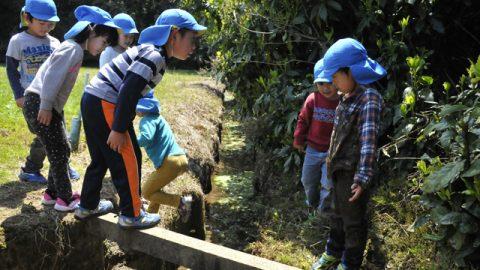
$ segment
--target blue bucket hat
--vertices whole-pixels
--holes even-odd
[[[191,14],[184,10],[178,9],[168,9],[161,13],[157,20],[155,25],[147,28],[142,31],[139,38],[139,44],[149,43],[153,44],[157,46],[161,46],[165,44],[168,40],[172,27],[183,28],[194,31],[201,32],[207,30],[207,27],[200,25]]]
[[[140,99],[139,100],[136,107],[136,111],[139,112],[147,114],[159,114],[161,110],[160,105],[158,99],[154,97],[153,92],[154,94],[153,90],[150,90],[144,97]]]
[[[82,5],[76,8],[74,12],[76,18],[77,18],[78,22],[64,35],[64,39],[70,39],[74,37],[86,28],[91,23],[95,24],[99,24],[107,26],[114,28],[119,28],[113,21],[111,15],[103,9],[93,6]]]
[[[355,39],[349,38],[344,39],[341,39],[334,43],[327,51],[324,56],[324,76],[330,80],[332,80],[332,76],[341,68],[346,67],[350,68],[353,77],[358,84],[368,84],[376,81],[386,75],[385,69],[377,62],[368,57],[367,52],[363,45]]]
[[[317,62],[314,67],[314,83],[318,83],[322,82],[327,83],[331,83],[331,79],[330,81],[324,74],[324,60],[323,58],[318,61]]]
[[[57,15],[57,9],[55,4],[53,0],[26,0],[25,5],[22,9],[20,14],[21,16],[21,20],[20,27],[28,25],[24,20],[22,16],[24,12],[28,12],[35,18],[40,20],[52,22],[56,22],[61,21]]]
[[[132,17],[125,13],[120,13],[113,17],[113,22],[122,30],[124,34],[134,34],[139,33],[136,27],[136,26],[135,22]]]

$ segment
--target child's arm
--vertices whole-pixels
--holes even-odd
[[[20,42],[18,39],[18,35],[14,35],[9,42],[6,54],[6,70],[10,85],[14,93],[14,97],[19,107],[23,107],[23,103],[24,89],[21,84],[20,80],[21,76],[18,69],[20,61],[22,57],[21,52]]]
[[[25,89],[22,86],[20,82],[20,73],[18,70],[19,64],[19,60],[16,59],[12,57],[6,56],[6,70],[9,82],[14,94],[14,97],[17,103],[18,108],[19,107],[23,107],[23,103],[24,97],[23,99]]]
[[[159,66],[154,63],[164,63],[162,56],[158,52],[156,56],[147,54],[141,57],[130,66],[127,72],[119,91],[120,92],[117,103],[114,119],[112,126],[112,130],[106,143],[115,151],[120,152],[122,147],[126,140],[124,135],[127,129],[132,123],[135,109],[142,92],[155,75],[159,69]]]
[[[119,95],[116,107],[115,115],[112,127],[112,130],[123,134],[131,124],[135,114],[135,109],[142,92],[157,72],[158,67],[155,63],[163,62],[163,59],[155,59],[157,56],[153,56],[148,54],[141,57],[130,66],[119,90]],[[157,52],[158,57],[162,56]]]
[[[362,107],[359,116],[359,131],[360,153],[360,158],[358,168],[354,176],[354,183],[358,184],[363,187],[368,186],[374,174],[374,164],[376,160],[377,140],[380,124],[380,116],[382,108],[382,101],[380,96],[371,93],[366,97],[367,101]]]
[[[46,62],[41,66],[46,65],[43,74],[43,80],[42,78],[43,85],[41,86],[40,97],[41,99],[40,110],[52,111],[53,105],[62,86],[65,82],[66,77],[69,72],[73,72],[71,69],[81,62],[84,53],[76,50],[74,46],[65,46],[56,50],[50,57],[50,62]],[[36,76],[40,76],[38,72]]]
[[[52,108],[59,92],[66,79],[68,73],[73,71],[83,58],[83,51],[76,50],[76,48],[72,46],[59,47],[50,57],[50,61],[46,61],[42,65],[45,69],[41,75],[39,71],[36,76],[43,76],[42,80],[43,84],[41,87],[40,96],[40,108],[37,119],[41,123],[48,126],[52,117]],[[72,88],[74,84],[73,81],[71,84]]]
[[[307,138],[308,132],[312,117],[314,104],[314,92],[307,97],[302,108],[298,117],[296,128],[294,132],[294,141],[293,143],[294,147],[300,150],[303,150]]]

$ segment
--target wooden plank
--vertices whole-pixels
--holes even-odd
[[[242,252],[204,241],[164,229],[159,227],[143,230],[124,230],[118,227],[117,222],[117,216],[111,213],[100,217],[92,219],[86,222],[89,232],[96,236],[117,242],[123,248],[138,251],[163,260],[197,270],[248,270],[252,269],[273,270],[292,270],[297,268],[255,256]]]

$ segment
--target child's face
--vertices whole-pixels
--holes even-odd
[[[183,60],[187,59],[194,51],[196,48],[196,44],[199,34],[194,31],[186,31],[183,35],[177,31],[174,30],[173,34],[172,43],[172,56],[178,59]]]
[[[342,71],[337,71],[333,76],[333,83],[336,88],[337,89],[344,94],[348,94],[354,91],[356,86],[356,83],[350,71],[346,73]]]
[[[316,86],[319,92],[328,99],[333,100],[338,99],[338,95],[337,91],[334,86],[330,83],[316,83]]]
[[[118,45],[124,49],[128,49],[133,43],[134,39],[134,34],[129,34],[119,33],[118,44]]]
[[[28,22],[28,31],[33,35],[39,37],[45,37],[49,32],[53,30],[55,26],[55,22],[51,22],[47,21],[39,20],[35,18],[32,18],[32,20],[28,20],[26,17],[26,21]]]
[[[138,117],[142,117],[146,114],[145,113],[137,111],[136,110],[136,114]]]
[[[87,47],[86,47],[89,53],[94,56],[99,55],[108,45],[108,40],[107,36],[97,36],[92,32],[90,36],[86,42],[87,42]]]

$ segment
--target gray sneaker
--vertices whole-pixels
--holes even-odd
[[[87,218],[99,216],[106,214],[112,211],[114,207],[113,206],[112,202],[111,202],[107,200],[100,200],[100,201],[96,209],[92,210],[86,209],[80,206],[75,210],[74,217],[79,220],[83,220]]]
[[[118,221],[118,225],[123,229],[145,229],[153,227],[157,225],[160,221],[160,215],[156,214],[148,213],[146,211],[142,210],[141,209],[139,217],[130,217],[122,215],[119,216]]]

